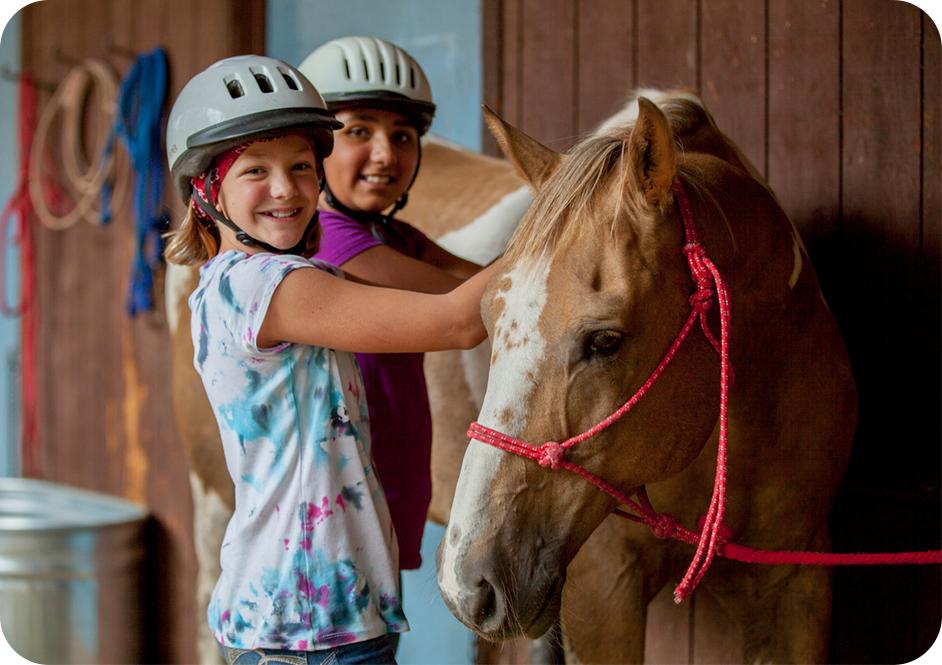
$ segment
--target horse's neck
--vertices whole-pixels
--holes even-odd
[[[690,179],[689,193],[701,242],[728,285],[739,320],[754,315],[760,318],[769,315],[764,310],[781,307],[796,296],[805,297],[810,278],[816,288],[811,268],[796,231],[764,183],[754,178],[741,167],[730,161],[712,154],[685,153],[682,164]]]

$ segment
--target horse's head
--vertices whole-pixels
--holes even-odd
[[[713,162],[698,162],[691,167],[677,149],[671,126],[663,112],[646,98],[638,98],[639,114],[633,126],[590,137],[562,157],[491,114],[487,119],[502,148],[535,190],[535,200],[507,249],[505,271],[490,284],[481,305],[493,348],[487,390],[478,422],[535,446],[562,441],[594,426],[620,407],[649,377],[687,319],[693,286],[684,253],[684,228],[671,191],[675,176],[693,182]],[[616,507],[616,502],[574,474],[548,468],[472,439],[465,456],[447,531],[439,555],[439,584],[443,597],[457,617],[484,636],[498,639],[519,632],[538,637],[556,616],[567,564],[599,523]],[[719,360],[704,337],[692,335],[648,394],[620,422],[566,452],[566,458],[596,474],[625,493],[676,474],[697,456],[716,425]],[[698,216],[716,208],[694,197]],[[704,239],[717,240],[715,230]]]

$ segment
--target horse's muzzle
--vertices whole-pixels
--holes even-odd
[[[438,581],[443,600],[453,615],[465,625],[485,639],[499,641],[523,634],[534,639],[543,635],[552,625],[559,613],[563,576],[546,574],[547,567],[526,557],[521,563],[528,560],[530,565],[509,566],[493,550],[476,556],[473,546],[456,557],[448,557],[443,554],[447,547],[444,540],[438,554]],[[450,574],[443,570],[443,562],[449,562],[456,567]]]

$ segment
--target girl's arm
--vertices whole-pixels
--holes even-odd
[[[458,348],[473,348],[487,336],[480,315],[480,302],[485,286],[500,269],[501,262],[497,261],[446,294],[430,294],[364,285],[339,278],[318,269],[297,269],[288,274],[275,290],[257,339],[258,347],[271,347],[283,341],[348,351],[379,353],[431,351]]]
[[[452,254],[430,239],[426,239],[421,248],[420,259],[425,262],[454,277],[463,281],[480,271],[482,266]]]
[[[411,257],[401,253],[385,245],[379,245],[364,251],[343,263],[340,267],[348,274],[369,282],[394,288],[429,293],[444,294],[454,289],[466,279],[480,270],[480,266],[464,262],[474,268],[459,276],[431,263]],[[456,257],[452,257],[457,261],[462,261]]]

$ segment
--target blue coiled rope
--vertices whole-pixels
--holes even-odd
[[[167,57],[163,48],[157,47],[152,51],[137,57],[121,83],[115,124],[106,148],[106,155],[111,152],[115,135],[119,137],[127,148],[134,173],[135,254],[132,263],[127,308],[129,315],[154,309],[153,274],[163,261],[163,233],[168,227],[168,217],[162,208],[163,182],[162,115],[167,89]],[[110,221],[111,188],[107,185],[102,192],[102,223]]]

